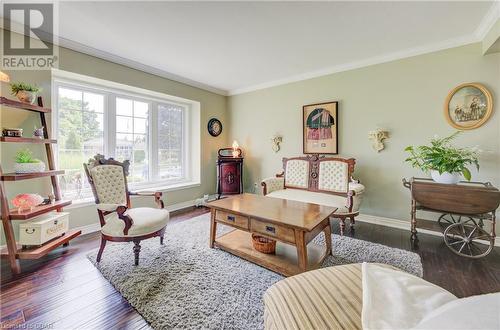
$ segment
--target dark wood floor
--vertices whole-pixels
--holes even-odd
[[[55,329],[80,328],[93,329],[110,328],[149,329],[148,325],[141,317],[85,257],[90,250],[97,248],[99,243],[99,232],[76,238],[69,247],[55,251],[43,259],[22,263],[23,274],[12,276],[7,263],[2,260],[1,267],[0,315],[2,328],[18,327],[38,329],[48,327]],[[500,291],[500,248],[496,248],[487,257],[477,260],[470,260],[455,255],[445,247],[441,237],[420,234],[420,249],[415,251],[421,256],[424,267],[424,278],[450,291],[460,297]],[[410,250],[409,232],[401,230],[359,222],[351,236],[393,247]],[[178,212],[172,215],[172,223],[186,221],[190,218],[208,212],[203,208]],[[338,226],[334,226],[333,232],[338,232]]]

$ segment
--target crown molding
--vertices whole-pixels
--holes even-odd
[[[346,63],[283,78],[263,83],[241,88],[226,90],[195,81],[148,65],[101,50],[61,37],[56,37],[55,44],[62,47],[102,59],[177,82],[224,96],[231,96],[255,91],[301,81],[337,73],[389,62],[411,57],[435,52],[482,41],[485,36],[500,17],[500,1],[496,0],[492,5],[474,32],[468,35],[418,47],[411,48],[365,59]]]
[[[496,0],[485,15],[476,29],[473,33],[460,37],[446,40],[441,42],[408,49],[373,57],[358,61],[347,63],[318,70],[307,72],[302,74],[251,86],[237,89],[229,90],[227,95],[231,96],[255,91],[301,81],[337,73],[361,68],[373,65],[385,63],[411,57],[430,53],[474,43],[482,41],[495,23],[500,17],[500,0]]]
[[[104,51],[61,37],[58,37],[57,45],[65,48],[82,53],[118,64],[134,69],[151,74],[177,82],[224,96],[228,95],[227,91],[196,81],[156,68],[148,65]]]
[[[483,18],[481,22],[478,26],[474,33],[479,41],[482,41],[486,35],[491,29],[498,19],[500,19],[500,1],[495,1],[490,8],[487,13]]]
[[[65,48],[88,55],[121,65],[147,73],[151,74],[193,87],[224,96],[228,94],[226,90],[218,88],[162,70],[148,65],[101,50],[97,49],[75,41],[55,35],[54,34],[53,44],[57,46]],[[24,25],[14,21],[10,22],[11,31],[23,35],[24,33]],[[44,41],[51,41],[52,39],[48,33],[41,31],[39,34],[40,39]],[[0,28],[5,29],[6,23],[6,19],[2,18],[0,20]]]
[[[250,92],[263,89],[287,84],[324,76],[332,74],[361,68],[394,61],[419,55],[421,55],[474,43],[479,41],[474,33],[462,37],[446,40],[442,42],[427,45],[408,49],[390,53],[361,60],[330,67],[297,75],[244,88],[229,90],[228,95],[231,96]]]

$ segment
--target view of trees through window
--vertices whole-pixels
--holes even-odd
[[[149,177],[148,152],[149,144],[149,103],[121,98],[116,98],[116,122],[115,159],[120,161],[129,160],[131,164],[129,173],[128,182],[141,182],[148,181]]]
[[[60,178],[61,191],[66,199],[81,199],[93,196],[82,168],[84,163],[98,153],[122,161],[128,159],[131,163],[128,180],[131,185],[152,182],[181,180],[186,176],[184,165],[184,132],[185,108],[179,105],[117,96],[112,93],[91,92],[77,87],[58,86],[57,124],[58,130],[58,167],[66,171]],[[117,134],[105,134],[105,128],[109,127],[108,121],[113,121],[111,126]],[[156,111],[157,125],[150,126],[152,111]],[[113,109],[107,109],[110,97],[114,105]],[[114,150],[114,155],[106,155],[104,150]],[[148,150],[155,148],[153,156]]]
[[[182,178],[184,175],[183,170],[183,108],[172,104],[160,104],[158,107],[158,165],[159,175],[160,179]]]
[[[90,196],[90,188],[84,174],[82,164],[94,155],[98,153],[104,154],[103,122],[104,124],[104,95],[64,88],[60,87],[58,101],[58,158],[59,168],[65,170],[65,174],[60,177],[60,186],[65,198],[82,198]]]

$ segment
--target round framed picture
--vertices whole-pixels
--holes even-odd
[[[208,130],[209,134],[215,137],[219,136],[222,132],[223,127],[221,121],[215,118],[213,118],[209,120],[208,125]]]
[[[460,130],[467,130],[477,128],[484,124],[488,120],[492,113],[493,107],[493,101],[491,93],[482,84],[476,83],[466,83],[458,86],[451,91],[447,97],[444,107],[444,113],[446,118],[450,125]]]

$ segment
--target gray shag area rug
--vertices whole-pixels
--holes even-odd
[[[209,249],[208,244],[210,215],[206,214],[167,227],[164,246],[160,245],[158,238],[141,241],[140,266],[133,266],[132,243],[108,243],[100,263],[96,263],[97,250],[90,253],[88,258],[154,329],[263,329],[263,294],[270,286],[285,277],[218,249]],[[332,235],[333,255],[325,260],[323,267],[349,263],[368,262],[386,263],[421,277],[423,272],[420,257],[414,253],[344,236]],[[320,234],[313,242],[317,244],[324,244],[324,235]],[[218,226],[220,232],[228,231],[228,227]]]

